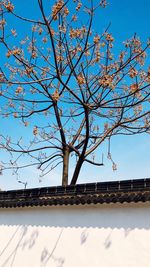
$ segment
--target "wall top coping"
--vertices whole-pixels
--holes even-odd
[[[37,188],[16,190],[0,191],[0,208],[30,207],[35,206],[49,206],[62,205],[97,204],[97,203],[101,204],[106,203],[143,202],[150,201],[150,178],[143,179],[137,179],[117,181],[90,183],[81,184],[64,186],[58,186]]]

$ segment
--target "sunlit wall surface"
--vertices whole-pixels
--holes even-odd
[[[0,267],[54,267],[92,267],[142,267],[150,267],[150,203],[142,203],[140,204],[114,204],[94,205],[66,207],[46,207],[6,209],[0,209]]]

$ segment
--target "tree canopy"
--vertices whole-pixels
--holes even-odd
[[[97,166],[103,166],[103,161],[96,161],[96,151],[104,141],[116,135],[132,135],[150,132],[150,67],[147,63],[147,51],[150,47],[149,39],[145,45],[135,33],[132,38],[125,41],[121,51],[115,51],[113,38],[110,25],[102,32],[101,28],[98,33],[94,28],[93,21],[99,18],[99,9],[107,7],[107,1],[91,0],[87,1],[79,0],[55,1],[37,0],[38,12],[30,18],[25,15],[16,13],[15,1],[1,0],[0,5],[0,46],[5,55],[5,62],[0,64],[0,97],[2,105],[1,116],[10,117],[21,120],[25,127],[29,126],[30,121],[35,122],[29,144],[23,144],[21,138],[15,143],[10,136],[1,135],[0,144],[1,149],[8,151],[13,158],[5,165],[1,160],[1,171],[10,168],[17,170],[34,165],[40,170],[43,176],[59,165],[62,166],[62,185],[76,184],[81,169],[84,162]],[[70,157],[74,158],[75,166],[72,177],[68,177],[69,163]],[[22,155],[28,155],[29,161],[22,165],[19,161]],[[12,28],[10,18],[15,20],[16,27]],[[116,167],[109,152],[108,156],[112,161],[114,170]]]

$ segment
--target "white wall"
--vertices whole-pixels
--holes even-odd
[[[56,207],[4,209],[0,209],[0,267],[125,267],[150,267],[150,203],[144,204],[113,204],[81,206]]]

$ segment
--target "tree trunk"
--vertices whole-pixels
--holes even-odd
[[[70,184],[73,185],[75,185],[77,181],[79,175],[83,162],[84,162],[82,158],[79,158],[79,159],[76,166],[72,179]]]
[[[63,166],[62,181],[62,186],[64,186],[68,185],[68,176],[69,162],[69,148],[67,148],[69,147],[65,148],[63,155]]]

